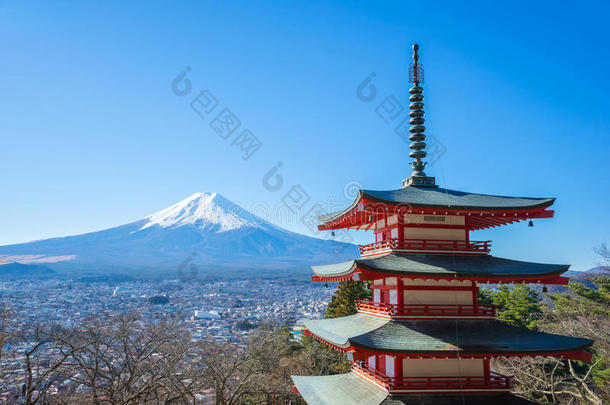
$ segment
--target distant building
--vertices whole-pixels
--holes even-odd
[[[208,311],[200,310],[196,310],[192,318],[194,320],[210,319],[215,320],[219,320],[221,319],[221,315],[215,310]]]

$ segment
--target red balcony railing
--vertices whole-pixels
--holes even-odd
[[[371,255],[387,251],[396,250],[423,251],[467,252],[472,253],[486,254],[490,252],[491,244],[491,240],[483,241],[470,241],[448,240],[432,240],[410,239],[399,240],[397,239],[390,239],[363,245],[358,245],[361,256]]]
[[[352,369],[362,374],[388,389],[392,388],[393,384],[393,379],[372,368],[371,368],[364,364],[362,365],[356,362],[352,362]]]
[[[483,389],[487,390],[491,389],[506,390],[510,389],[512,377],[502,375],[495,373],[490,373],[489,377],[481,376],[445,376],[423,377],[389,377],[369,367],[360,365],[354,362],[352,365],[353,369],[369,378],[374,380],[389,390],[443,390],[454,389],[458,390],[467,389]]]
[[[449,305],[427,304],[406,304],[401,306],[394,304],[380,303],[371,301],[357,300],[356,302],[358,311],[363,312],[371,312],[389,316],[438,317],[448,316],[453,317],[457,316],[470,317],[496,317],[496,307],[493,305]]]

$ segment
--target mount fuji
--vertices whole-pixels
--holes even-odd
[[[56,271],[74,273],[166,275],[182,271],[190,273],[194,271],[219,275],[224,271],[233,274],[237,271],[248,277],[259,270],[263,273],[304,270],[308,272],[311,265],[336,262],[351,259],[357,255],[356,245],[336,241],[319,239],[291,232],[278,227],[249,212],[217,193],[197,193],[176,204],[134,222],[104,230],[80,235],[48,239],[13,245],[0,246],[0,265],[15,262],[26,264],[43,264]]]

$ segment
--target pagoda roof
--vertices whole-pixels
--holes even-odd
[[[388,392],[365,380],[351,371],[350,373],[325,376],[292,376],[293,381],[300,394],[308,404],[315,405],[335,405],[339,404],[346,405],[379,405],[387,398]]]
[[[494,320],[390,320],[362,314],[356,314],[340,318],[316,320],[305,320],[305,325],[309,332],[327,342],[344,349],[352,346],[379,352],[398,352],[424,354],[494,354],[504,355],[566,352],[580,350],[592,344],[593,340],[573,337],[550,334],[513,326]]]
[[[355,199],[350,206],[343,210],[319,216],[320,222],[327,222],[344,215],[350,211],[363,199],[394,205],[404,205],[412,207],[424,207],[444,209],[479,210],[518,210],[542,208],[546,208],[554,203],[555,198],[512,197],[465,192],[435,187],[423,187],[409,186],[393,190],[370,190],[360,189]]]
[[[535,403],[508,393],[488,394],[427,394],[391,395],[386,391],[365,380],[354,373],[350,372],[345,374],[322,376],[291,376],[297,389],[306,402],[311,405],[334,405],[338,404],[347,405],[451,405],[455,404],[474,405],[487,405],[491,403],[498,405],[527,405]]]
[[[472,230],[494,227],[534,218],[551,218],[555,212],[545,209],[554,203],[555,198],[539,198],[502,196],[472,193],[433,187],[408,186],[400,189],[383,191],[361,189],[352,203],[343,210],[318,216],[322,224],[317,227],[321,230],[327,230],[345,228],[370,229],[379,218],[399,212],[405,214],[448,215],[468,215],[470,219],[469,226]]]
[[[568,270],[569,265],[559,264],[546,264],[505,259],[489,255],[420,254],[406,253],[388,253],[380,255],[352,260],[336,264],[313,266],[314,272],[319,279],[349,279],[356,272],[389,273],[399,275],[476,278],[482,280],[504,278],[508,281],[521,278],[541,278],[558,275]],[[366,277],[359,277],[359,279],[366,279]]]

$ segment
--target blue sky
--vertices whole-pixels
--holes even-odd
[[[504,195],[557,197],[555,219],[536,221],[533,229],[524,223],[472,235],[473,239],[493,239],[495,255],[554,263],[572,263],[575,269],[594,267],[599,261],[592,248],[610,239],[609,203],[610,91],[610,61],[607,31],[608,4],[597,2],[510,2],[507,6],[494,2],[304,2],[24,2],[0,1],[0,89],[3,101],[0,116],[0,244],[94,231],[133,221],[200,191],[216,191],[248,208],[261,202],[275,208],[292,185],[300,185],[314,201],[346,201],[344,185],[355,181],[369,189],[397,189],[409,172],[408,147],[374,111],[388,95],[406,106],[411,43],[418,41],[425,72],[427,127],[447,151],[426,171],[442,186],[460,190]],[[205,88],[219,100],[219,108],[228,108],[242,122],[238,130],[249,129],[263,144],[249,160],[244,160],[239,149],[210,129],[211,116],[201,119],[188,104]],[[192,94],[180,98],[171,91],[172,80],[189,65]],[[356,97],[356,88],[373,71],[377,98],[367,104]],[[279,191],[268,191],[261,182],[265,174],[279,162],[284,185]],[[277,224],[309,235],[304,224],[277,220]],[[371,234],[355,233],[354,241],[369,241]]]

